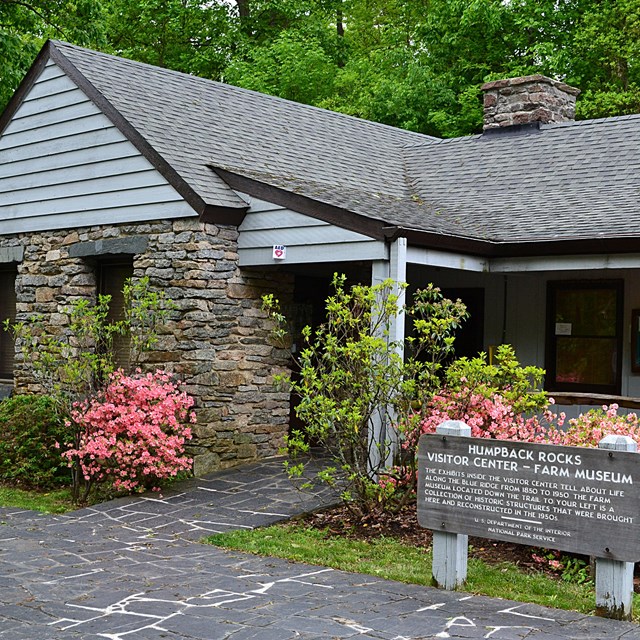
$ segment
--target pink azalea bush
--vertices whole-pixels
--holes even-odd
[[[608,434],[629,436],[640,444],[640,419],[636,413],[618,414],[619,405],[615,404],[592,409],[568,421],[564,413],[554,413],[548,406],[541,414],[527,417],[515,412],[510,404],[499,394],[488,395],[463,390],[452,392],[445,391],[433,398],[424,415],[413,429],[407,432],[403,447],[414,450],[421,435],[435,432],[437,426],[446,420],[460,420],[471,426],[471,437],[543,443],[567,446],[597,447],[600,440]],[[553,407],[553,398],[548,401]]]
[[[556,427],[556,424],[551,424],[546,434],[546,442],[559,445],[574,446],[597,447],[599,441],[607,435],[627,435],[640,444],[640,421],[636,413],[629,413],[625,415],[618,415],[619,406],[614,403],[610,405],[604,405],[600,408],[593,409],[572,419],[568,420],[568,428],[564,431]]]
[[[444,389],[434,396],[422,415],[412,416],[399,429],[402,435],[402,447],[404,451],[404,465],[389,469],[380,480],[381,490],[389,494],[393,492],[399,495],[403,492],[415,493],[416,479],[414,464],[418,441],[421,435],[435,433],[437,426],[448,420],[461,420],[471,427],[471,437],[501,440],[511,440],[569,446],[597,447],[600,440],[610,434],[631,436],[640,446],[640,420],[637,414],[619,415],[616,403],[593,409],[567,421],[565,413],[554,413],[551,409],[554,400],[549,398],[549,405],[537,415],[527,416],[515,411],[512,404],[502,395],[485,386],[453,390]]]
[[[528,442],[546,442],[547,424],[554,423],[558,427],[555,432],[559,433],[565,419],[564,414],[554,414],[548,409],[544,410],[542,422],[537,416],[526,417],[514,411],[513,405],[500,394],[486,389],[474,389],[465,388],[453,391],[443,390],[432,398],[424,415],[406,432],[403,445],[405,449],[415,449],[420,435],[434,433],[438,425],[447,420],[461,420],[471,427],[471,437],[517,440]]]
[[[195,401],[187,393],[179,389],[179,383],[174,382],[168,373],[159,370],[154,373],[126,375],[120,370],[112,373],[106,386],[94,397],[82,402],[75,403],[71,416],[71,422],[78,430],[77,445],[63,453],[70,465],[75,468],[85,484],[85,499],[92,485],[109,482],[117,491],[142,491],[148,488],[158,489],[159,481],[190,469],[192,460],[184,454],[184,445],[192,436],[187,421],[195,423],[195,414],[189,411]]]

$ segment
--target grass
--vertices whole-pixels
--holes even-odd
[[[235,531],[211,536],[207,540],[210,544],[236,550],[262,555],[279,557],[295,561],[331,567],[340,570],[363,573],[387,579],[421,585],[431,585],[431,551],[400,543],[395,540],[382,537],[372,542],[325,536],[324,532],[306,527],[294,522],[262,529]],[[492,565],[470,557],[468,565],[468,578],[464,590],[471,593],[533,603],[545,606],[591,614],[595,608],[595,594],[593,584],[578,584],[555,579],[541,572],[524,572],[511,562]],[[634,595],[635,611],[640,607],[640,595]]]
[[[16,508],[39,511],[49,514],[58,514],[67,512],[75,508],[71,499],[71,490],[67,488],[45,492],[25,490],[11,487],[0,486],[0,506],[5,507]]]

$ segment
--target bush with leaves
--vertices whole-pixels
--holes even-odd
[[[473,358],[461,358],[454,361],[446,370],[445,383],[441,394],[460,393],[467,398],[476,393],[488,398],[498,394],[510,405],[514,412],[527,414],[546,409],[548,402],[548,395],[542,388],[545,370],[535,366],[522,366],[516,356],[514,348],[509,344],[498,345],[492,364],[487,362],[487,356],[484,352]]]
[[[115,321],[109,321],[109,306],[112,296],[99,294],[95,303],[84,297],[73,301],[65,311],[69,314],[70,321],[67,335],[57,335],[52,333],[45,317],[41,315],[30,316],[28,320],[14,323],[5,320],[5,330],[10,331],[16,343],[18,355],[30,368],[36,381],[45,393],[53,396],[69,411],[73,402],[85,398],[98,391],[115,368],[113,352],[113,340],[116,335],[128,336],[131,354],[130,361],[132,369],[139,365],[142,353],[151,349],[157,341],[157,329],[164,323],[176,305],[163,294],[152,289],[148,277],[133,281],[128,279],[124,287],[124,319]]]
[[[54,399],[48,396],[17,395],[0,402],[0,480],[21,486],[48,489],[61,484],[68,484],[70,480],[69,470],[60,455],[55,443],[69,440],[72,436],[72,431],[65,423],[64,416],[60,414],[58,405]]]
[[[53,398],[59,414],[68,419],[77,412],[79,404],[87,403],[98,397],[114,371],[113,341],[115,336],[127,336],[130,350],[130,367],[135,368],[140,362],[143,354],[153,348],[157,341],[157,333],[176,306],[163,292],[152,289],[148,277],[128,281],[124,285],[124,318],[116,321],[109,320],[110,295],[99,295],[95,303],[85,298],[74,300],[65,310],[69,315],[70,321],[67,334],[54,335],[43,316],[32,316],[28,320],[11,324],[5,321],[5,329],[11,332],[16,342],[18,356],[30,369],[35,381],[45,393]],[[58,441],[74,451],[80,450],[85,432],[81,420],[67,420],[71,433]],[[72,471],[73,493],[76,500],[81,493],[84,474],[78,465]]]
[[[149,488],[159,490],[159,482],[191,468],[192,460],[184,454],[184,444],[192,437],[187,421],[195,422],[195,414],[189,411],[193,404],[193,398],[179,388],[179,383],[173,381],[170,375],[162,371],[127,376],[119,370],[110,375],[108,383],[96,396],[76,404],[71,414],[71,420],[80,436],[78,444],[63,453],[74,473],[80,474],[73,486],[83,486],[82,494],[74,497],[82,502],[86,501],[91,489],[103,483],[111,486],[117,491],[142,491]]]
[[[333,279],[334,294],[326,300],[326,321],[314,330],[306,326],[303,331],[304,347],[296,358],[299,371],[298,379],[280,378],[301,398],[295,412],[305,425],[305,433],[293,430],[287,441],[291,461],[288,465],[290,476],[301,476],[306,468],[300,456],[309,452],[309,439],[321,444],[330,456],[330,461],[315,477],[333,487],[354,510],[363,512],[403,501],[404,497],[382,489],[378,481],[384,473],[399,436],[392,428],[399,416],[407,415],[413,407],[425,406],[438,385],[442,362],[452,353],[455,331],[468,316],[463,303],[446,300],[437,288],[432,285],[416,293],[406,315],[413,321],[414,333],[408,341],[405,359],[401,354],[403,344],[390,339],[392,325],[400,314],[398,300],[405,286],[389,280],[373,286],[356,285],[347,290],[345,277],[336,274]],[[273,296],[264,296],[264,305],[275,322],[274,337],[283,345],[286,332],[286,323]]]
[[[564,414],[550,414],[549,427],[546,437],[546,441],[556,445],[574,446],[597,447],[600,440],[608,435],[622,435],[629,436],[638,443],[640,451],[640,419],[637,413],[631,412],[624,415],[618,414],[619,405],[615,404],[603,405],[580,414],[577,418],[566,420]]]

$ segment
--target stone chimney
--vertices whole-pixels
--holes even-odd
[[[528,76],[495,81],[486,83],[481,87],[484,92],[484,131],[511,127],[517,125],[532,125],[536,123],[560,122],[573,120],[575,116],[575,102],[580,90],[545,76],[537,74]]]

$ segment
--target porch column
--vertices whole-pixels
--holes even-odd
[[[375,471],[381,466],[391,466],[396,448],[396,436],[389,422],[394,421],[387,414],[387,410],[382,408],[372,417],[372,428],[369,434],[369,455],[371,471]],[[388,279],[401,283],[406,283],[406,268],[407,242],[406,238],[399,238],[390,244],[389,260],[372,262],[372,285],[380,284]],[[405,326],[403,308],[405,301],[405,289],[395,292],[399,294],[397,299],[398,313],[392,322],[387,340],[391,343],[397,342],[396,348],[401,357],[404,355],[404,346]]]

